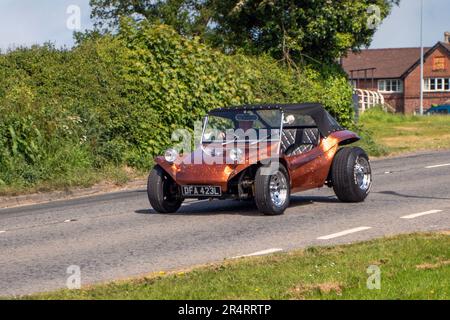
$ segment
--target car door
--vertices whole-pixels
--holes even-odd
[[[322,144],[323,139],[315,122],[311,117],[300,114],[293,113],[288,115],[294,120],[287,124],[283,130],[286,142],[284,144],[285,151],[291,151],[283,154],[288,167],[292,184],[293,192],[301,191],[317,187],[322,185],[328,174],[325,169],[328,163]]]

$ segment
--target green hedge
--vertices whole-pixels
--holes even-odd
[[[336,66],[317,68],[303,65],[299,71],[285,68],[268,56],[252,57],[237,55],[228,56],[209,48],[196,39],[191,40],[181,37],[169,27],[124,21],[117,35],[85,37],[73,50],[59,50],[50,45],[21,48],[0,56],[0,184],[30,186],[111,165],[117,166],[126,165],[145,169],[151,166],[153,156],[160,153],[170,145],[170,136],[173,129],[190,127],[211,108],[251,103],[321,102],[346,126],[352,126],[351,89],[343,72]]]

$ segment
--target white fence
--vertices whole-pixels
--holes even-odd
[[[359,98],[359,105],[360,113],[364,113],[367,110],[376,106],[381,106],[386,109],[384,96],[380,93],[376,91],[372,91],[359,89],[355,89],[355,92],[358,94]]]

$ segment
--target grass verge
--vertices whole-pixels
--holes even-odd
[[[65,290],[26,297],[26,299],[450,299],[450,232],[405,235],[348,245],[329,247],[315,247],[295,252],[262,257],[228,260],[222,263],[197,268],[190,271],[166,274],[162,272],[138,279],[114,282],[73,291]],[[367,290],[368,266],[379,266],[381,273],[381,290]]]
[[[29,194],[65,190],[71,190],[75,188],[88,188],[100,183],[107,185],[121,186],[132,180],[132,179],[144,177],[147,173],[141,170],[141,171],[127,167],[120,167],[111,165],[100,169],[88,168],[78,168],[70,172],[63,176],[57,175],[49,180],[39,182],[39,183],[28,185],[21,183],[14,183],[9,185],[0,183],[0,197],[8,197]]]
[[[367,145],[367,149],[372,156],[395,155],[412,152],[434,150],[450,150],[450,116],[429,116],[395,115],[383,112],[381,109],[372,109],[360,116],[360,123],[363,127],[365,132],[362,137],[368,142],[363,142],[363,146]],[[375,148],[373,146],[374,142]]]

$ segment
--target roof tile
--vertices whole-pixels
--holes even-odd
[[[450,53],[450,43],[445,42],[441,42],[441,43]]]
[[[400,78],[420,57],[420,48],[393,48],[389,49],[371,49],[363,50],[359,53],[349,53],[347,57],[343,58],[343,68],[351,78],[351,70],[357,70],[371,68],[375,68],[374,73],[374,78],[379,79]],[[364,72],[354,72],[353,79],[358,79],[365,78]],[[372,72],[368,70],[368,78],[372,78]],[[431,48],[425,48],[426,53]]]

